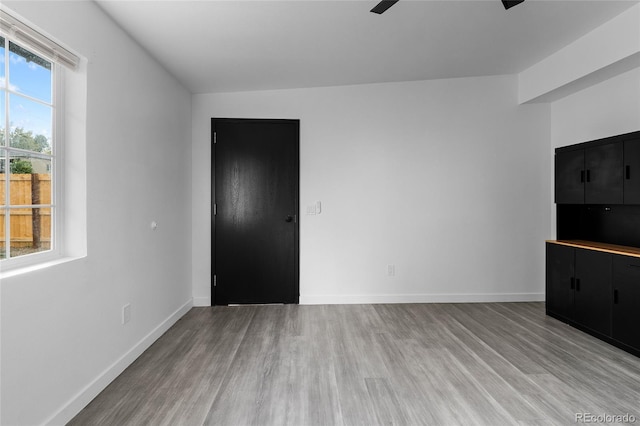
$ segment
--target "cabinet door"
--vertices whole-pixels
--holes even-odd
[[[631,257],[621,256],[615,256],[613,266],[613,338],[621,342],[640,350],[640,259]]]
[[[546,243],[546,311],[569,320],[573,319],[574,285],[574,257],[575,249],[571,247],[550,243]]]
[[[640,204],[640,139],[636,139],[634,140],[629,140],[624,142],[624,160],[625,168],[624,172],[625,176],[624,181],[624,204]]]
[[[574,318],[575,322],[607,336],[611,336],[612,294],[611,286],[612,272],[612,254],[582,249],[575,249],[575,284],[574,307]]]
[[[585,204],[623,204],[623,146],[622,142],[617,142],[585,149],[585,178],[586,182],[585,189]]]
[[[584,204],[584,150],[558,152],[555,156],[555,202],[559,204]]]

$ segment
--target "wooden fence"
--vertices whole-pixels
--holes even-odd
[[[10,210],[10,244],[12,248],[25,247],[46,248],[50,245],[51,237],[51,208],[20,208]],[[10,174],[10,205],[26,205],[51,204],[51,174]],[[5,241],[5,210],[0,210],[0,247],[4,247]],[[6,174],[0,174],[0,204],[6,204]]]

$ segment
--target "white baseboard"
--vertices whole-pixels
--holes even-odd
[[[383,294],[361,295],[312,295],[300,296],[300,304],[305,305],[330,304],[390,304],[413,303],[479,303],[502,302],[521,302],[544,301],[545,297],[545,293],[484,293],[480,294]]]
[[[362,295],[301,295],[299,304],[304,305],[333,304],[372,304],[415,303],[479,303],[502,302],[520,302],[545,301],[545,293],[483,293],[481,294],[386,294]],[[211,306],[211,297],[194,297],[193,302],[193,306],[198,307],[206,307]]]
[[[209,297],[194,297],[193,300],[193,306],[196,307],[206,307],[211,306],[211,298]]]
[[[46,425],[63,425],[70,421],[77,414],[143,353],[148,348],[185,314],[190,310],[193,305],[193,300],[190,299],[163,321],[154,329],[144,337],[130,349],[77,394],[73,397],[45,422]]]

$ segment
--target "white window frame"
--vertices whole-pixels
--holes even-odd
[[[1,208],[9,207],[10,166],[8,159],[11,153],[24,153],[51,160],[52,193],[51,204],[40,205],[44,208],[51,208],[51,246],[48,250],[0,260],[0,273],[51,262],[64,256],[64,241],[63,237],[64,211],[64,128],[65,117],[64,108],[64,78],[65,68],[77,69],[79,58],[14,16],[7,13],[3,7],[0,11],[0,34],[5,40],[5,77],[7,81],[5,90],[5,122],[1,126],[6,128],[5,138],[2,142],[2,147],[7,154],[5,158],[5,172],[7,177],[5,184],[6,204]],[[9,135],[9,97],[14,94],[45,105],[42,101],[12,90],[9,86],[10,75],[8,71],[9,41],[43,58],[52,63],[52,96],[51,100],[52,118],[51,155],[41,155],[27,151],[11,148],[8,143]],[[10,210],[19,206],[12,206],[5,211],[5,246],[10,255]]]

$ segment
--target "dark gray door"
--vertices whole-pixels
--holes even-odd
[[[624,142],[624,161],[625,165],[624,194],[624,204],[640,204],[640,136],[638,138]]]
[[[580,324],[604,335],[611,336],[612,292],[611,288],[612,266],[612,257],[609,253],[605,253],[592,250],[576,249],[575,254],[575,286],[574,303],[575,321]]]
[[[219,119],[212,119],[213,139],[213,198],[215,205],[213,220],[213,267],[215,280],[212,290],[214,304],[295,303],[299,302],[298,210],[299,178],[299,120]]]
[[[585,187],[585,204],[623,204],[623,142],[616,142],[585,149],[586,186]]]
[[[575,252],[575,248],[556,244],[546,243],[546,310],[567,320],[572,320],[574,315],[573,304],[574,306],[574,296]]]
[[[585,183],[584,156],[584,149],[578,150],[555,153],[555,202],[558,204],[584,204],[584,187]]]
[[[640,351],[640,330],[637,325],[640,324],[640,311],[637,304],[640,300],[640,259],[632,257],[622,256],[614,256],[613,265],[613,338]]]

